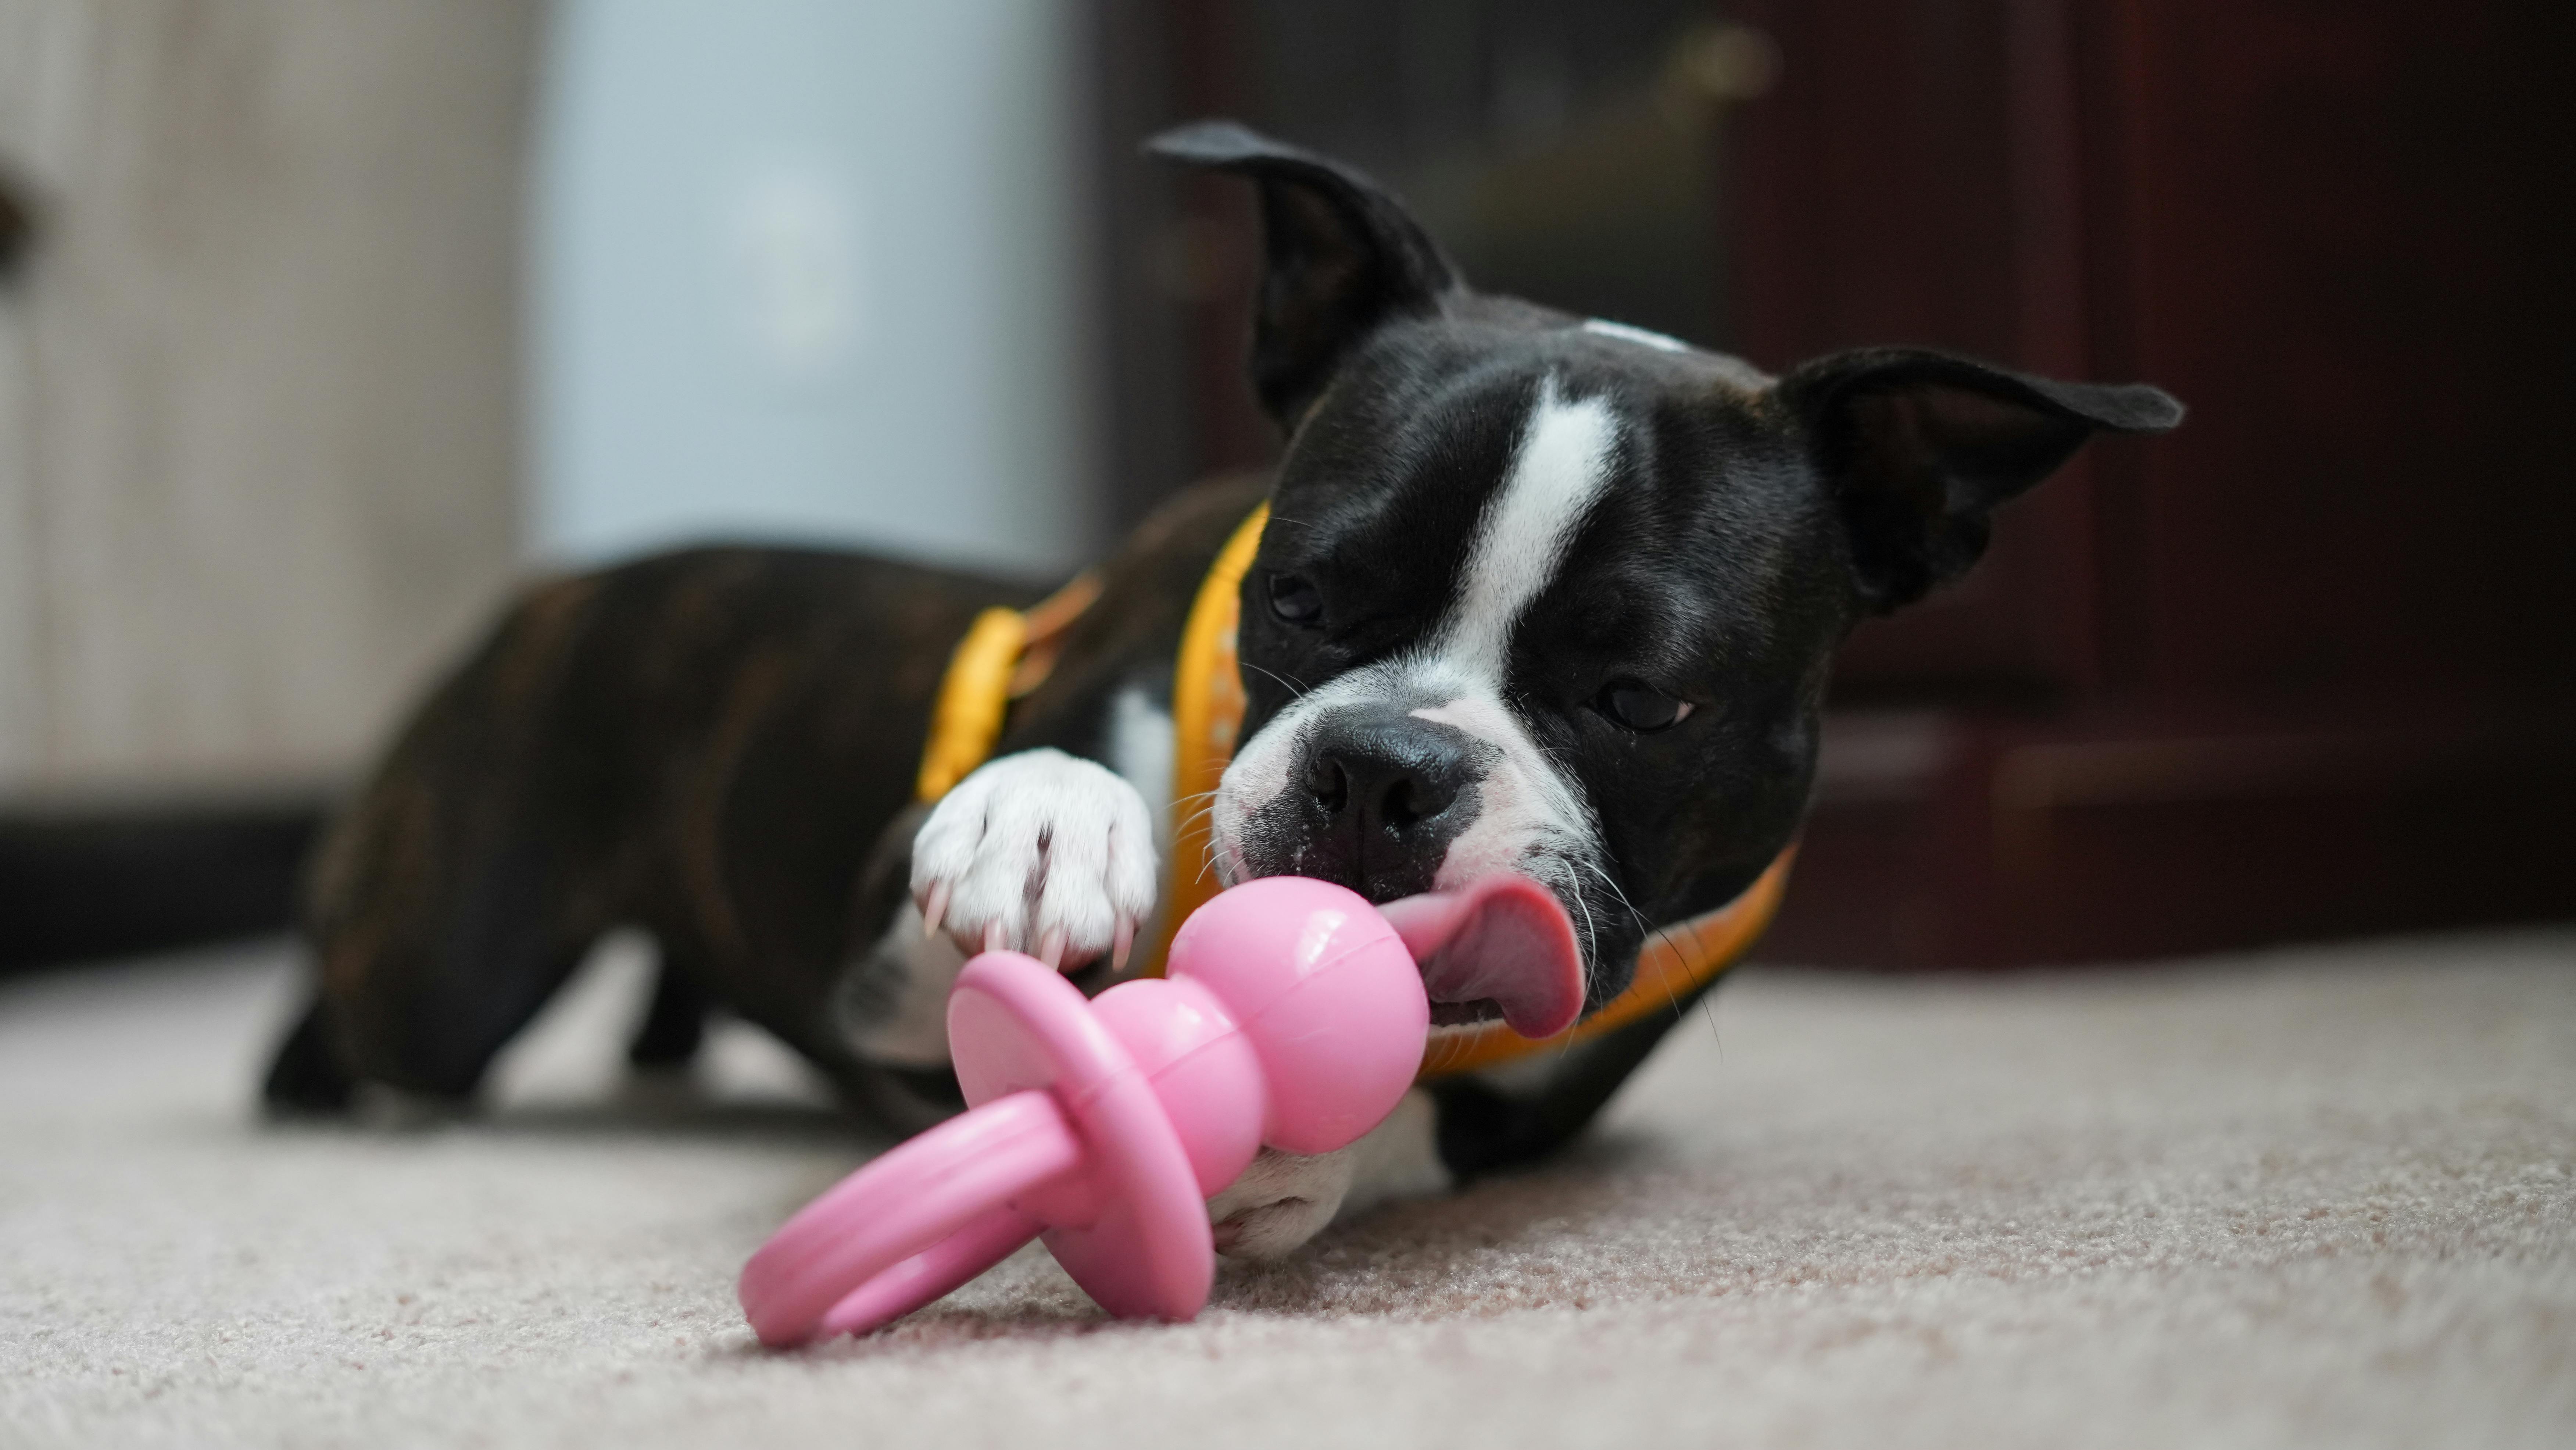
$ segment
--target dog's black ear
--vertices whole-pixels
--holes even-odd
[[[1460,286],[1455,269],[1399,202],[1364,174],[1334,161],[1261,135],[1235,122],[1210,120],[1167,131],[1147,142],[1147,152],[1161,158],[1241,175],[1255,183],[1261,196],[1266,257],[1257,303],[1251,374],[1257,395],[1283,429],[1292,429],[1348,347],[1395,314],[1430,312],[1441,295]]]
[[[1934,352],[1908,349],[1869,349],[1836,354],[1802,365],[1779,380],[1776,396],[1806,430],[1809,447],[1833,488],[1848,532],[1860,596],[1874,612],[1890,611],[1965,573],[1987,546],[1992,509],[2048,477],[2096,431],[2162,432],[2181,422],[2183,405],[2154,386],[2068,383],[2033,377]]]

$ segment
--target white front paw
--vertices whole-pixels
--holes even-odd
[[[1277,1259],[1298,1248],[1332,1221],[1351,1187],[1357,1155],[1352,1147],[1317,1156],[1296,1155],[1265,1147],[1240,1177],[1209,1201],[1208,1210],[1216,1249],[1230,1257],[1262,1261]]]
[[[1380,1125],[1354,1144],[1331,1154],[1307,1157],[1264,1148],[1245,1172],[1208,1203],[1217,1249],[1231,1257],[1270,1261],[1293,1251],[1343,1213],[1357,1214],[1390,1200],[1447,1192],[1455,1183],[1437,1153],[1437,1107],[1429,1093],[1415,1087]]]
[[[1130,942],[1155,905],[1157,863],[1148,808],[1136,789],[1103,766],[1051,749],[1038,749],[1000,757],[971,773],[940,800],[914,839],[910,885],[928,931],[944,928],[969,950],[1018,949],[1060,966],[1112,953],[1122,965]]]

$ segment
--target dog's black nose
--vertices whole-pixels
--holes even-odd
[[[1439,816],[1454,803],[1468,776],[1468,754],[1456,730],[1408,718],[1341,721],[1319,735],[1312,749],[1307,785],[1329,817],[1353,810],[1360,830],[1400,836]]]
[[[1374,898],[1426,888],[1449,842],[1464,824],[1455,808],[1478,767],[1474,742],[1453,727],[1406,716],[1352,714],[1332,718],[1320,724],[1308,745],[1305,785],[1319,820],[1311,839],[1318,852],[1305,868],[1308,873],[1342,880]]]

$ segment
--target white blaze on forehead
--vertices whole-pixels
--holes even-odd
[[[1576,786],[1534,741],[1506,702],[1510,635],[1529,606],[1556,577],[1572,544],[1607,485],[1619,428],[1610,407],[1599,399],[1568,403],[1558,396],[1552,379],[1543,388],[1510,472],[1480,519],[1456,607],[1436,637],[1429,655],[1408,672],[1413,688],[1433,691],[1440,703],[1410,711],[1415,718],[1446,724],[1494,748],[1501,758],[1478,781],[1478,810],[1471,824],[1449,842],[1433,884],[1450,890],[1501,870],[1530,869],[1545,877],[1568,874],[1594,854],[1589,813]],[[1578,905],[1580,882],[1550,881],[1569,890]]]
[[[1479,516],[1456,601],[1418,648],[1341,674],[1299,697],[1244,745],[1226,771],[1211,814],[1216,868],[1231,883],[1250,870],[1245,835],[1257,814],[1296,787],[1308,728],[1337,711],[1399,701],[1414,717],[1449,726],[1492,747],[1492,759],[1475,783],[1475,818],[1448,843],[1433,885],[1446,890],[1500,870],[1523,869],[1556,887],[1581,911],[1582,871],[1599,872],[1597,835],[1580,789],[1535,741],[1507,702],[1508,648],[1518,622],[1559,573],[1569,550],[1606,488],[1619,439],[1618,419],[1605,400],[1566,401],[1552,379],[1542,386],[1505,478]],[[1294,869],[1294,861],[1268,863],[1271,869]]]
[[[1582,330],[1597,335],[1625,341],[1668,352],[1685,352],[1690,350],[1688,345],[1668,335],[1626,324],[1600,319],[1591,319],[1582,324]]]
[[[1509,475],[1483,512],[1467,564],[1460,597],[1434,648],[1443,661],[1498,689],[1504,676],[1510,633],[1524,611],[1555,576],[1565,554],[1607,483],[1610,457],[1616,443],[1616,420],[1599,398],[1569,403],[1558,397],[1552,379],[1544,386]]]

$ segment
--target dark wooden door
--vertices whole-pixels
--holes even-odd
[[[2164,699],[2328,701],[2362,707],[2394,697],[2508,697],[2566,688],[2576,676],[2576,499],[2561,422],[2576,399],[2576,85],[2576,7],[2550,3],[2292,3],[2288,0],[2162,0],[2104,12],[2081,28],[2085,72],[2098,88],[2100,360],[2166,380],[2198,405],[2190,429],[2120,471],[2106,501],[2126,540],[2116,557],[2111,643],[2117,678]]]
[[[2576,913],[2576,865],[2562,839],[2576,800],[2576,487],[2561,435],[2576,403],[2576,5],[2530,0],[1741,0],[1715,17],[1770,37],[1777,81],[1725,117],[1710,249],[1725,301],[1707,339],[1773,368],[1843,346],[1903,342],[1945,347],[2060,376],[2162,383],[2193,409],[2172,438],[2106,441],[2002,518],[1989,558],[1964,586],[1857,633],[1838,667],[1821,793],[1773,954],[1894,966],[2120,958],[2359,932]],[[1705,23],[1645,3],[1551,7],[1534,0],[1394,0],[1375,6],[1167,0],[1166,98],[1177,109],[1352,122],[1335,143],[1394,163],[1405,126],[1468,93],[1408,94],[1429,69],[1332,63],[1318,20],[1419,40],[1466,15],[1597,58],[1612,23]],[[1198,396],[1234,400],[1241,277],[1192,294]],[[1212,464],[1252,446],[1240,403],[1201,402],[1194,426]],[[1357,125],[1364,108],[1306,103],[1380,72],[1385,128]],[[1222,257],[1228,221],[1208,210],[1192,235]]]
[[[2312,3],[2308,0],[1886,0],[1886,4],[1749,4],[1781,43],[1782,85],[1744,113],[1735,157],[1736,282],[1746,350],[1767,365],[1858,342],[1928,342],[2062,375],[2159,382],[2194,410],[2171,439],[2106,444],[2006,516],[1987,564],[1965,589],[1858,635],[1838,674],[1839,743],[1777,951],[1865,961],[1997,962],[2126,956],[2576,910],[2576,872],[2553,824],[2576,800],[2568,699],[2576,682],[2576,500],[2554,422],[2576,406],[2576,208],[2576,9],[2559,4]]]

